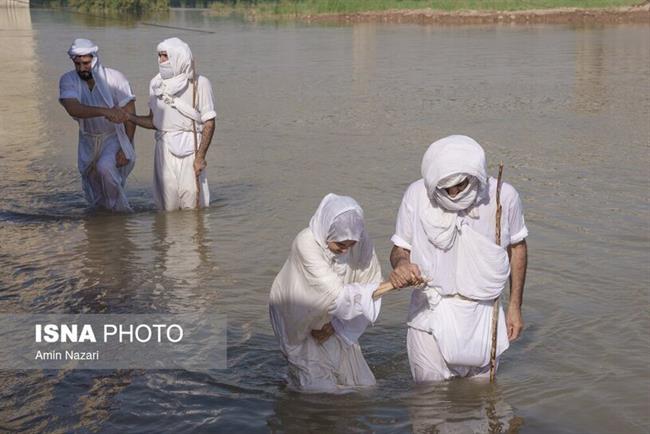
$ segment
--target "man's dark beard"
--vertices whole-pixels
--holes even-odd
[[[78,75],[79,76],[81,80],[86,81],[92,80],[93,79],[92,72],[90,71],[77,71]]]

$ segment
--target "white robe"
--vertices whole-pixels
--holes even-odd
[[[282,352],[289,362],[289,386],[303,391],[330,392],[345,390],[355,386],[370,386],[375,384],[375,379],[362,354],[357,340],[368,324],[376,320],[380,309],[380,300],[374,301],[370,297],[381,281],[381,270],[374,249],[366,264],[362,263],[361,254],[370,242],[365,237],[351,249],[346,264],[334,264],[331,257],[317,242],[309,227],[298,234],[293,243],[290,255],[273,284],[270,296],[270,313],[271,323]],[[310,334],[311,330],[321,329],[330,320],[337,332],[321,345]]]
[[[153,123],[157,131],[155,135],[154,176],[153,188],[154,192],[154,199],[158,208],[169,211],[179,209],[186,209],[195,208],[197,189],[193,166],[195,155],[194,151],[195,147],[192,120],[179,112],[170,101],[160,96],[156,96],[152,84],[156,81],[155,76],[150,85],[149,105],[153,116]],[[206,121],[216,118],[211,85],[207,78],[199,75],[196,93],[196,107],[199,120],[196,124],[197,132],[197,148],[201,142],[203,125]],[[199,179],[201,193],[199,199],[200,207],[208,206],[210,198],[206,169],[204,169]],[[192,98],[193,88],[191,81],[186,88],[172,98],[181,100],[186,106],[192,107]]]
[[[76,119],[79,124],[78,167],[82,177],[82,186],[87,200],[92,207],[102,207],[112,211],[132,211],[125,192],[126,180],[135,163],[135,154],[132,143],[127,139],[123,124],[114,124],[102,117]],[[79,78],[75,70],[62,75],[59,83],[60,93],[59,99],[77,99],[81,104],[98,107],[123,107],[135,98],[128,82],[122,73],[113,69],[101,67],[102,76],[94,69],[96,83],[92,91],[88,87],[87,83]],[[121,148],[130,163],[117,169],[115,155]]]
[[[507,183],[502,184],[501,198],[502,208],[501,231],[501,246],[494,245],[495,233],[495,207],[496,179],[490,178],[488,182],[489,199],[479,203],[470,214],[459,213],[456,224],[460,229],[453,247],[447,250],[436,248],[430,241],[421,220],[421,215],[430,204],[423,179],[416,181],[407,189],[398,213],[395,233],[392,238],[394,245],[411,251],[411,262],[417,264],[425,276],[431,280],[427,290],[417,289],[413,291],[409,310],[407,344],[412,373],[416,382],[437,381],[457,376],[470,376],[485,373],[489,359],[492,307],[491,299],[499,295],[506,283],[509,271],[509,265],[505,249],[509,245],[522,241],[528,234],[519,197],[515,189]],[[509,347],[504,314],[500,308],[498,325],[497,356]],[[482,301],[468,301],[453,297],[454,293]],[[497,270],[495,274],[481,272],[486,269]],[[488,281],[484,277],[495,278]]]

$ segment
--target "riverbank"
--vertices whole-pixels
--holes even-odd
[[[211,13],[219,15],[240,14],[253,21],[278,20],[292,20],[308,22],[356,23],[363,22],[438,24],[446,25],[463,24],[498,24],[502,23],[527,24],[552,23],[556,24],[573,23],[650,23],[650,0],[643,4],[626,6],[585,8],[581,7],[559,7],[524,10],[507,9],[459,10],[443,10],[430,8],[412,9],[391,9],[370,11],[318,12],[314,9],[296,6],[290,14],[286,8],[265,6],[234,8],[217,4],[211,9]]]

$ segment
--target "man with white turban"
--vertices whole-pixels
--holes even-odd
[[[366,233],[362,208],[350,197],[328,194],[321,202],[309,225],[297,235],[292,245],[290,255],[273,283],[270,295],[270,320],[281,350],[289,365],[288,385],[295,389],[311,392],[333,392],[345,390],[355,386],[370,386],[375,384],[375,379],[362,354],[358,341],[368,325],[377,320],[382,300],[372,300],[372,294],[382,281],[380,266],[371,241]]]
[[[75,70],[64,73],[59,82],[60,93],[59,100],[70,116],[79,122],[78,166],[82,179],[82,185],[86,198],[92,207],[99,207],[114,211],[132,211],[125,193],[126,180],[135,163],[135,154],[133,143],[135,127],[126,123],[126,113],[135,111],[135,97],[125,76],[118,71],[103,66],[99,60],[97,45],[87,39],[75,39],[68,51],[69,56],[75,65]]]
[[[206,174],[206,155],[214,133],[216,114],[214,108],[212,88],[210,82],[206,77],[197,75],[190,46],[178,38],[170,38],[161,42],[157,47],[159,67],[159,73],[150,81],[149,100],[150,113],[146,116],[128,115],[130,121],[145,128],[155,129],[154,182],[154,199],[159,209],[165,210],[190,209],[209,205],[209,192]]]
[[[510,184],[502,183],[500,198],[502,208],[500,245],[496,245],[496,202],[497,180],[487,176],[486,159],[482,147],[468,136],[453,135],[434,142],[425,153],[421,168],[422,178],[411,184],[404,195],[398,214],[390,259],[394,269],[389,279],[396,286],[427,281],[425,289],[415,289],[412,295],[408,318],[407,348],[412,375],[417,383],[439,381],[455,377],[489,376],[491,344],[491,325],[494,301],[501,293],[510,276],[510,294],[507,315],[499,308],[496,356],[508,348],[509,342],[517,338],[523,329],[521,307],[527,260],[527,248],[525,239],[528,234],[518,193]]]

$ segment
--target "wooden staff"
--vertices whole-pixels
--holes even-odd
[[[194,60],[192,60],[193,74],[193,87],[192,106],[196,111],[196,96],[197,80],[196,69],[194,65]],[[201,193],[199,176],[200,178],[200,171],[199,174],[195,174],[195,181],[197,193],[196,197],[196,201],[195,205],[198,210],[200,206],[200,195]],[[197,134],[196,123],[194,119],[192,119],[192,126],[194,139],[195,161],[198,153],[198,139]]]
[[[496,371],[496,361],[497,339],[498,320],[499,312],[499,296],[494,300],[492,318],[492,336],[490,362],[490,382],[494,382]],[[500,202],[500,194],[502,179],[503,167],[503,162],[500,161],[497,181],[496,198],[496,217],[495,240],[496,244],[500,246],[501,238],[501,220],[502,208]]]
[[[377,300],[378,299],[385,294],[394,290],[395,289],[391,282],[384,282],[374,291],[372,296],[373,300]]]

